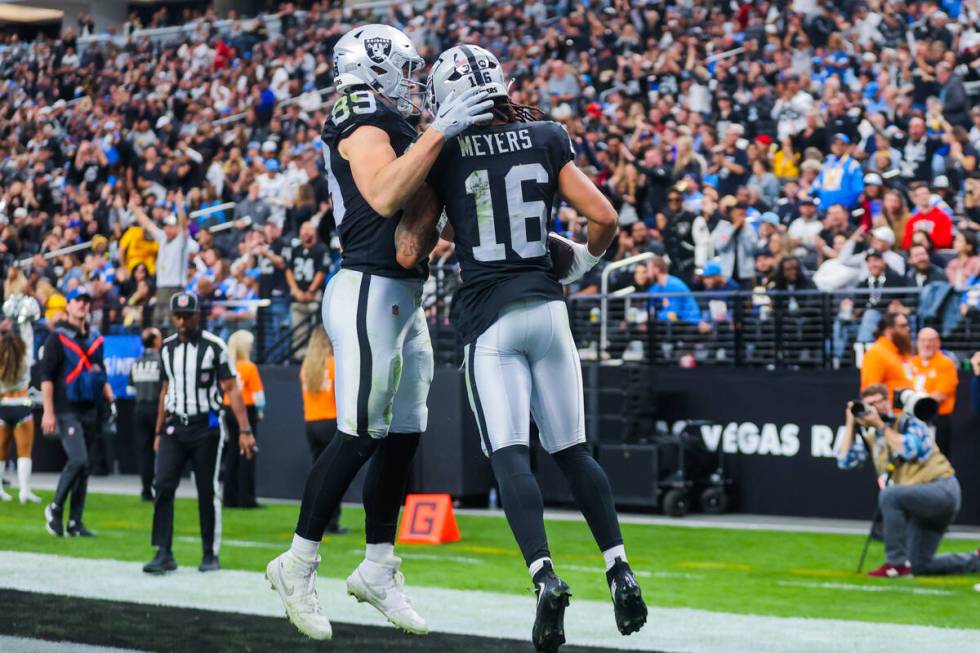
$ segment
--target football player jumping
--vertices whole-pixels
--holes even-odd
[[[617,626],[624,635],[641,629],[648,612],[627,559],[608,479],[586,446],[581,369],[560,285],[574,282],[594,266],[615,237],[617,214],[606,198],[576,165],[569,135],[559,124],[542,120],[540,110],[511,103],[499,61],[490,52],[475,46],[460,45],[443,53],[432,67],[427,84],[428,109],[438,115],[450,99],[472,88],[487,88],[494,99],[492,122],[471,127],[446,144],[427,178],[427,185],[413,198],[420,210],[407,211],[396,231],[399,264],[413,270],[437,240],[435,224],[444,207],[451,227],[463,281],[454,298],[455,325],[465,343],[464,367],[469,400],[502,497],[505,514],[529,568],[538,597],[532,640],[538,651],[555,651],[564,641],[564,611],[572,593],[553,568],[544,527],[542,497],[529,465],[529,413],[539,427],[541,443],[560,467],[604,557]],[[559,280],[548,252],[549,225],[556,193],[589,220],[587,246],[562,239],[558,248],[573,252],[572,263]]]
[[[366,555],[347,580],[348,593],[378,609],[392,624],[410,633],[423,634],[429,629],[407,598],[393,543],[411,461],[427,421],[426,399],[432,375],[432,350],[420,302],[422,285],[429,271],[424,263],[403,268],[396,261],[393,234],[407,200],[418,190],[445,143],[467,127],[490,118],[487,89],[475,88],[457,94],[442,104],[430,127],[419,136],[407,119],[420,111],[421,85],[413,80],[424,64],[406,34],[386,25],[365,25],[347,32],[334,47],[335,85],[340,94],[323,129],[324,155],[335,219],[343,251],[342,268],[328,283],[322,305],[323,322],[335,349],[338,434],[317,459],[308,478],[291,547],[269,563],[265,574],[283,602],[288,619],[302,632],[315,640],[332,637],[331,623],[321,612],[315,584],[319,548],[326,526],[356,473],[370,459],[364,486]],[[407,367],[413,374],[400,374]]]

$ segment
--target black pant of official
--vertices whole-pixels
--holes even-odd
[[[184,466],[190,460],[197,488],[199,517],[203,554],[217,554],[220,546],[221,520],[221,506],[216,489],[220,442],[218,429],[210,427],[206,419],[198,423],[185,425],[168,421],[161,436],[155,482],[155,497],[152,542],[154,546],[170,550],[172,546],[175,492]]]
[[[330,443],[337,433],[337,420],[317,420],[305,422],[305,433],[314,464],[323,451]],[[336,510],[330,518],[326,528],[327,532],[334,532],[338,530],[341,511],[339,503]]]
[[[258,506],[256,495],[256,453],[250,459],[243,456],[238,446],[239,432],[237,420],[230,410],[226,410],[224,418],[228,434],[228,440],[224,454],[225,464],[225,470],[223,492],[223,506],[228,507],[253,508]],[[253,436],[258,440],[258,411],[254,405],[246,407],[249,423]]]
[[[139,454],[139,466],[143,496],[151,495],[154,477],[156,453],[153,448],[153,442],[155,435],[158,406],[156,402],[137,402],[134,411],[134,428],[136,447]]]

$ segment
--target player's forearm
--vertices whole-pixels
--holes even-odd
[[[372,179],[368,191],[365,196],[372,208],[383,217],[391,217],[403,208],[421,186],[435,161],[445,141],[441,133],[431,128],[423,133],[410,150],[381,169]]]
[[[395,230],[396,259],[401,266],[407,269],[412,269],[422,260],[428,256],[437,243],[439,235],[437,226],[442,212],[442,203],[431,189],[424,185],[409,201]]]
[[[590,253],[594,256],[602,256],[608,249],[616,235],[617,231],[617,225],[615,217],[611,222],[606,220],[600,221],[595,221],[590,219],[588,227],[588,248]]]

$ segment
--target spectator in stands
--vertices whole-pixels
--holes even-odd
[[[725,276],[736,281],[742,288],[751,288],[754,283],[755,271],[755,253],[757,242],[754,230],[745,224],[747,208],[744,204],[732,203],[727,210],[727,220],[720,221],[712,233],[713,245]]]
[[[822,206],[829,206],[835,204],[840,204],[848,210],[855,208],[864,189],[864,174],[858,161],[851,157],[851,139],[846,133],[836,133],[833,138],[831,144],[832,155],[827,158],[822,167],[814,187]]]
[[[906,250],[911,246],[913,231],[924,231],[936,247],[947,248],[952,245],[952,220],[950,214],[943,208],[944,204],[938,205],[934,202],[927,183],[918,183],[910,185],[910,192],[914,206],[912,214],[905,226],[901,248]]]
[[[904,181],[911,186],[914,182],[927,183],[933,178],[933,159],[936,153],[943,145],[940,139],[928,135],[925,122],[921,117],[916,116],[909,119],[907,135],[898,131],[892,139],[892,145],[901,152],[901,173]]]
[[[883,384],[887,388],[889,401],[894,390],[910,387],[913,381],[911,369],[908,365],[912,350],[909,320],[904,314],[888,312],[882,317],[877,328],[875,342],[864,354],[861,366],[861,377],[860,384],[862,389],[878,384]]]
[[[305,352],[305,341],[308,334],[297,328],[319,314],[322,290],[326,282],[326,273],[330,266],[329,254],[323,243],[318,242],[316,229],[310,221],[300,226],[298,244],[284,250],[284,257],[286,264],[285,276],[293,301],[290,306],[291,326],[294,331],[293,338],[293,359],[302,359]]]
[[[946,282],[946,276],[942,269],[932,263],[926,246],[913,244],[910,248],[908,254],[908,268],[906,272],[906,279],[908,285],[921,289],[928,284],[938,282]]]
[[[651,264],[653,282],[648,291],[653,296],[652,304],[655,309],[656,319],[674,323],[685,323],[693,325],[701,324],[701,312],[688,286],[679,278],[669,274],[669,263],[662,256],[657,256],[652,259]]]
[[[980,274],[980,257],[977,252],[977,242],[975,234],[968,232],[959,232],[955,238],[953,244],[955,255],[946,266],[946,275],[949,282],[954,288],[961,289],[965,288],[970,279]]]
[[[789,224],[788,232],[791,247],[801,247],[811,250],[815,248],[815,238],[819,237],[824,228],[818,216],[816,206],[812,198],[808,197],[800,200],[798,208],[798,217]]]
[[[258,426],[262,418],[266,401],[263,384],[257,366],[250,360],[255,337],[250,331],[240,330],[233,333],[228,341],[228,352],[237,372],[237,380],[253,437],[258,438]],[[247,458],[237,446],[226,446],[223,494],[222,493],[224,507],[255,508],[260,507],[256,499],[256,468],[257,452]],[[230,409],[231,404],[229,395],[225,394],[224,405],[228,408],[225,412],[225,422],[229,443],[237,443],[239,436],[238,424]]]
[[[312,458],[315,461],[332,440],[336,434],[335,364],[331,344],[324,328],[316,328],[311,335],[306,355],[301,366],[299,373],[302,389],[306,435]],[[348,532],[339,523],[341,509],[339,503],[336,512],[330,517],[325,533],[342,534]]]
[[[970,103],[961,77],[953,72],[953,68],[946,60],[936,64],[935,71],[936,79],[940,86],[939,99],[942,103],[943,118],[952,125],[968,128],[971,124],[968,112],[970,108]]]
[[[889,388],[880,383],[863,387],[861,397],[870,410],[861,417],[854,417],[850,403],[845,413],[845,431],[838,444],[837,455],[839,468],[846,469],[858,467],[866,461],[870,453],[876,472],[886,483],[879,495],[878,504],[883,518],[886,562],[867,574],[872,577],[891,578],[909,576],[980,572],[980,552],[935,554],[945,531],[955,518],[960,508],[961,492],[954,470],[946,457],[937,448],[926,424],[910,415],[893,414]],[[856,424],[869,430],[856,435]]]
[[[155,239],[159,246],[156,263],[156,276],[157,284],[155,300],[154,324],[165,328],[168,324],[170,298],[183,290],[188,268],[188,257],[198,251],[197,243],[192,240],[187,230],[187,218],[184,208],[183,192],[177,191],[174,208],[176,213],[168,215],[163,221],[163,228],[159,227],[149,218],[138,200],[132,200],[129,207],[136,217],[141,227]]]
[[[917,353],[910,362],[915,390],[929,394],[939,403],[939,412],[932,422],[935,427],[935,440],[938,447],[947,457],[951,457],[952,439],[952,421],[951,416],[954,410],[958,383],[956,364],[942,351],[939,333],[934,329],[926,327],[919,330],[916,342]]]

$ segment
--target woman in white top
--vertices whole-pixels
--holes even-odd
[[[0,466],[5,463],[11,434],[16,443],[20,503],[37,503],[41,500],[31,492],[29,485],[32,467],[32,451],[34,432],[32,401],[29,395],[30,372],[33,354],[33,332],[32,323],[40,317],[40,309],[36,300],[25,292],[28,283],[20,269],[11,270],[5,285],[5,295],[7,299],[3,305],[4,320],[0,321]],[[4,491],[0,483],[0,500],[9,501],[13,498]]]

